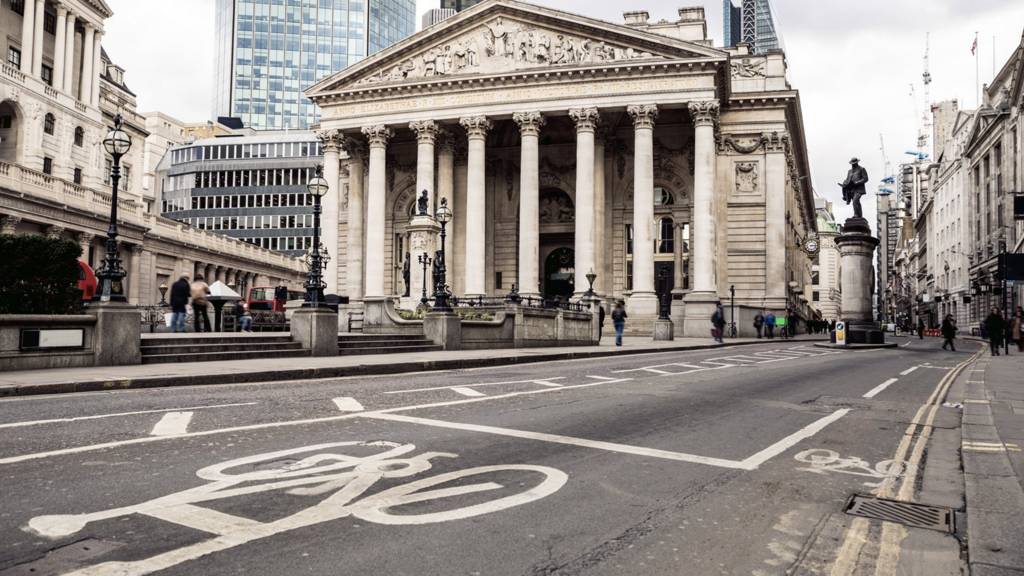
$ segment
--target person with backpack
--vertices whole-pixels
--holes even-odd
[[[753,325],[756,331],[757,336],[758,340],[762,338],[762,332],[765,322],[765,318],[760,311],[754,317]]]
[[[615,346],[622,346],[622,337],[624,329],[625,320],[628,316],[624,308],[624,302],[620,300],[616,302],[616,303],[611,315],[615,333]]]
[[[775,315],[769,311],[764,319],[765,324],[764,325],[767,340],[768,339],[774,339],[774,331],[775,327],[776,319]]]
[[[726,323],[724,317],[724,311],[721,303],[716,304],[716,308],[711,317],[711,321],[713,326],[712,331],[712,335],[715,341],[719,343],[723,343],[723,338],[724,328]]]

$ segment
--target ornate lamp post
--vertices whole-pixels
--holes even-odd
[[[583,295],[587,298],[592,298],[596,295],[593,289],[594,280],[595,281],[597,276],[591,268],[585,276],[589,286]]]
[[[307,279],[304,285],[306,292],[306,297],[302,307],[307,308],[318,308],[326,306],[324,295],[325,284],[323,280],[322,273],[324,263],[320,248],[320,231],[321,199],[327,194],[329,187],[328,183],[323,177],[323,166],[316,166],[316,174],[307,184],[308,193],[314,198],[314,230],[313,247]]]
[[[429,256],[427,252],[424,252],[418,256],[418,261],[422,267],[422,290],[421,303],[424,307],[429,305],[429,299],[427,293],[427,268],[433,261]]]
[[[441,248],[438,252],[439,257],[439,261],[435,263],[436,274],[434,279],[435,287],[434,295],[435,299],[433,311],[438,312],[449,312],[452,310],[448,298],[448,291],[446,281],[446,255],[445,251],[446,225],[453,219],[453,214],[451,210],[448,206],[447,198],[442,198],[436,211],[435,217],[441,227],[440,236],[440,242]]]
[[[122,266],[118,250],[118,233],[117,222],[118,200],[118,189],[120,177],[120,160],[130,149],[131,141],[128,135],[121,129],[123,120],[119,113],[114,118],[114,125],[102,142],[105,150],[112,158],[111,178],[112,186],[110,220],[107,233],[106,254],[101,268],[96,275],[98,279],[98,288],[93,298],[93,302],[128,302],[124,292],[123,281],[127,274]]]
[[[158,289],[159,289],[161,296],[160,303],[159,301],[158,306],[162,307],[166,307],[169,305],[166,300],[166,294],[168,290],[168,287],[166,283],[161,283]]]

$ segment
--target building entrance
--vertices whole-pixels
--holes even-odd
[[[560,298],[569,299],[575,291],[574,276],[574,249],[563,247],[551,252],[545,260],[544,269],[543,293],[546,298]]]

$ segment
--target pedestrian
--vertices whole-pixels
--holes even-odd
[[[770,310],[765,317],[765,322],[764,327],[767,339],[774,339],[774,329],[775,331],[776,318]]]
[[[611,314],[615,333],[615,346],[622,346],[622,337],[624,329],[625,321],[628,316],[624,308],[624,301],[621,300],[617,301]]]
[[[210,293],[208,284],[204,281],[204,277],[197,274],[195,280],[190,287],[194,319],[194,324],[195,332],[211,332],[211,327],[208,312],[208,304],[207,295]]]
[[[171,321],[171,328],[173,333],[186,332],[185,324],[187,315],[187,309],[190,293],[190,285],[188,275],[183,275],[177,281],[173,283],[170,291]]]
[[[790,339],[791,338],[795,337],[797,334],[799,318],[794,310],[789,315],[787,319],[787,333]]]
[[[236,324],[241,332],[251,332],[251,330],[253,319],[247,308],[247,306],[241,299],[234,304],[234,312]]]
[[[598,318],[599,322],[598,327],[598,341],[599,343],[603,333],[603,324],[605,320],[606,315],[604,309],[604,305],[599,303],[598,308]]]
[[[758,340],[762,338],[762,332],[764,325],[765,319],[761,312],[758,312],[755,316],[753,321],[753,325],[756,331],[757,336]]]
[[[990,345],[991,356],[999,356],[999,348],[1002,343],[1005,327],[1003,318],[999,309],[994,306],[985,321],[985,327]]]
[[[954,319],[951,314],[947,314],[941,325],[941,330],[944,341],[942,348],[946,350],[948,345],[950,351],[956,352],[954,341],[957,331],[957,327]]]
[[[1013,319],[1011,323],[1010,331],[1012,339],[1017,344],[1019,352],[1024,352],[1024,307],[1017,306]]]
[[[788,337],[787,326],[789,312],[788,309],[785,313],[775,318],[775,324],[781,338],[785,339]]]
[[[924,337],[925,325],[923,318],[919,318],[917,327],[917,331],[919,338],[923,340]]]
[[[712,335],[715,341],[719,343],[723,343],[723,338],[724,328],[726,323],[724,317],[724,310],[720,302],[716,304],[716,308],[711,317],[712,327]]]

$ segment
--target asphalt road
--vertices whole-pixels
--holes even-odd
[[[960,574],[959,544],[950,534],[858,521],[841,511],[852,493],[929,495],[954,507],[963,499],[956,472],[959,411],[941,404],[943,378],[975,351],[941,352],[938,340],[897,340],[910,345],[894,350],[833,352],[797,342],[471,370],[299,382],[141,390],[23,398],[0,401],[0,574],[386,574],[390,575],[667,574],[671,575],[883,573]],[[908,429],[930,401],[934,419],[926,434]]]

